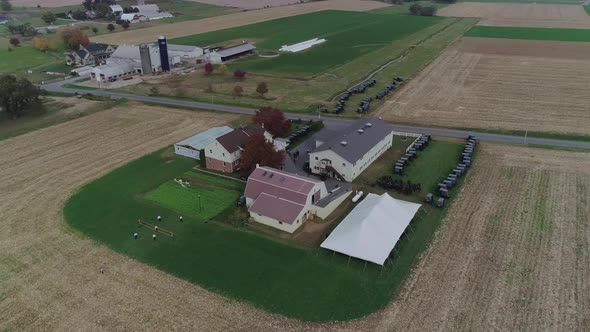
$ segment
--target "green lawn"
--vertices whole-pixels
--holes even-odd
[[[446,178],[449,173],[456,167],[459,161],[464,145],[453,142],[445,141],[440,141],[434,140],[422,151],[418,151],[418,157],[407,166],[404,170],[404,176],[395,176],[404,180],[409,180],[413,183],[418,183],[422,184],[422,189],[419,194],[422,198],[428,193],[432,193],[436,195],[437,184]],[[457,158],[448,158],[452,156]]]
[[[428,27],[442,20],[441,18],[340,11],[332,10],[278,19],[250,25],[173,39],[171,43],[191,45],[214,45],[230,41],[253,40],[258,49],[278,50],[282,45],[298,43],[313,38],[326,38],[327,42],[298,53],[284,54],[275,58],[248,57],[239,64],[248,71],[259,72],[316,75],[332,68],[338,67],[365,54],[386,46],[413,33]]]
[[[572,29],[550,28],[534,28],[512,27],[500,27],[474,26],[464,35],[470,37],[501,38],[513,39],[536,40],[572,41],[573,42],[590,42],[590,29]]]
[[[44,53],[39,51],[28,45],[24,45],[12,49],[12,51],[8,51],[8,47],[0,47],[0,73],[11,73],[15,72],[54,61],[59,60],[59,55],[54,53]]]
[[[590,6],[583,6],[584,9],[589,16],[590,14]]]
[[[146,194],[144,198],[158,203],[164,207],[169,208],[179,213],[207,220],[213,218],[226,209],[234,205],[239,196],[243,194],[244,186],[238,182],[229,180],[222,179],[201,173],[191,171],[184,174],[182,178],[190,182],[189,186],[184,187],[173,180],[166,181],[155,189]]]
[[[179,212],[141,198],[143,194],[190,170],[195,165],[193,160],[170,155],[169,151],[154,153],[134,161],[87,185],[69,199],[64,208],[64,215],[68,224],[93,239],[129,256],[229,297],[245,301],[268,311],[307,321],[347,320],[361,317],[385,307],[417,262],[417,258],[426,249],[444,214],[444,210],[428,207],[413,224],[413,233],[398,244],[399,257],[395,257],[382,272],[380,267],[353,259],[348,263],[348,257],[317,249],[304,249],[242,229],[215,222],[206,222],[195,214],[184,215],[185,223],[178,222]],[[163,217],[161,228],[174,232],[175,236],[171,238],[161,235],[156,242],[151,239],[152,230],[138,226],[137,219],[152,220],[158,215]],[[132,236],[134,232],[140,233],[140,239],[134,240]]]

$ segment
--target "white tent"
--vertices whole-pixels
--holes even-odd
[[[399,239],[421,206],[420,204],[394,199],[386,193],[382,195],[370,194],[350,212],[321,245],[321,247],[345,254],[360,259],[383,265]]]

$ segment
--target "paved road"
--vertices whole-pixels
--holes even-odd
[[[45,84],[40,87],[50,92],[87,94],[88,93],[99,96],[115,98],[122,98],[165,105],[243,114],[253,114],[257,109],[192,101],[150,96],[122,93],[105,90],[87,90],[63,87],[63,85],[68,83],[72,84],[81,78],[74,78],[63,81]],[[440,128],[435,128],[401,125],[394,124],[394,130],[404,132],[408,132],[426,134],[439,136],[460,138],[465,137],[470,134],[476,135],[480,140],[504,143],[521,144],[531,144],[558,147],[590,149],[590,142],[551,139],[530,137],[517,136],[485,133],[474,131],[469,131]],[[343,128],[349,125],[354,119],[349,118],[331,117],[322,116],[325,126],[335,130]],[[318,119],[317,115],[302,114],[294,113],[287,113],[288,118],[305,120],[312,119]]]

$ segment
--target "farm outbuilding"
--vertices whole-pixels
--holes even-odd
[[[350,212],[342,222],[338,225],[320,247],[377,264],[383,265],[398,241],[422,205],[414,203],[396,199],[385,193],[382,195],[370,194]]]
[[[230,132],[233,130],[231,127],[225,126],[221,126],[219,127],[213,127],[205,131],[198,134],[185,139],[179,142],[174,145],[175,154],[187,157],[198,160],[200,160],[200,154],[202,149],[213,141],[213,140]]]

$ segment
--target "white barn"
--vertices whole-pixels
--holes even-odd
[[[175,144],[174,145],[175,154],[183,156],[197,160],[200,160],[200,156],[201,150],[217,138],[226,134],[234,130],[228,126],[221,126],[219,127],[212,127],[205,131],[185,139]]]

